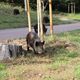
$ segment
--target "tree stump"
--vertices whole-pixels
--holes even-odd
[[[10,59],[9,49],[8,45],[0,44],[0,60],[9,59]]]
[[[21,54],[22,56],[22,46],[21,45],[9,44],[0,44],[0,60],[9,59],[19,57]]]

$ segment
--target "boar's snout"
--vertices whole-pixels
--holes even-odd
[[[44,47],[43,49],[44,43],[45,42],[37,41],[35,44],[35,49],[36,53],[41,54],[45,53],[44,52]]]

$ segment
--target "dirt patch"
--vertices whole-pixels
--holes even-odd
[[[75,80],[74,77],[74,68],[77,63],[80,62],[80,59],[76,59],[78,58],[72,60],[72,61],[69,62],[69,64],[63,65],[62,65],[58,68],[55,70],[51,68],[49,68],[49,65],[53,65],[52,64],[54,61],[50,59],[50,56],[49,58],[45,57],[43,57],[31,55],[32,56],[29,56],[25,58],[23,58],[23,57],[12,61],[8,61],[6,64],[8,65],[7,70],[8,75],[9,73],[9,78],[6,80],[44,80],[45,77],[50,77],[48,78],[52,77],[56,80]],[[49,45],[53,48],[64,48],[71,51],[72,49],[72,51],[76,50],[76,46],[72,43],[71,42],[56,40],[58,41],[53,42],[55,41],[50,42],[48,45],[49,47]],[[9,44],[13,44],[22,45],[23,48],[26,49],[26,40],[24,39],[17,39],[15,40],[11,40],[1,41],[1,43]]]
[[[38,55],[42,57],[44,56],[51,57],[54,56],[53,51],[54,51],[55,54],[55,51],[58,49],[60,50],[60,49],[65,49],[68,50],[69,52],[71,51],[72,52],[77,50],[77,48],[75,44],[72,43],[67,41],[55,40],[55,41],[51,41],[51,42],[49,42],[48,44],[47,43],[45,44],[45,54],[44,55]],[[22,46],[22,47],[24,51],[23,51],[24,56],[26,54],[27,58],[30,58],[31,57],[31,58],[35,56],[32,50],[32,47],[30,52],[25,51],[27,50],[27,44],[26,44],[26,39],[5,40],[5,41],[0,41],[1,43],[4,43],[4,44],[16,44],[16,45],[19,45]],[[32,53],[30,54],[30,53]],[[27,53],[27,54],[26,53]],[[51,56],[50,56],[51,55]],[[29,61],[29,60],[28,60]],[[34,62],[33,62],[34,63]],[[42,62],[41,62],[42,63]]]
[[[4,40],[0,41],[0,43],[7,44],[12,44],[21,45],[23,49],[26,49],[26,39],[16,39],[12,40]]]
[[[48,47],[49,45],[54,47],[55,48],[66,48],[68,50],[75,50],[76,48],[75,44],[74,44],[70,42],[58,40],[54,41],[49,42],[51,43],[47,43],[49,44]],[[0,43],[8,44],[12,44],[21,45],[23,49],[27,50],[25,49],[27,49],[26,46],[27,46],[26,43],[26,39],[16,39],[14,40],[6,40],[0,41]]]
[[[77,46],[76,48],[76,45],[70,42],[66,41],[56,40],[57,41],[52,41],[50,42],[50,46],[54,47],[55,48],[64,48],[70,51],[72,51],[76,50]]]

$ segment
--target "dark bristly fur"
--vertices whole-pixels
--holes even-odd
[[[29,32],[27,35],[26,39],[27,45],[27,49],[29,52],[29,48],[30,46],[33,50],[35,54],[36,53],[42,54],[44,51],[43,47],[44,43],[44,40],[42,43],[41,41],[37,34],[33,32]]]

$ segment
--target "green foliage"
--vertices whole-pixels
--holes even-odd
[[[67,4],[71,2],[76,2],[74,3],[78,6],[76,6],[76,11],[79,12],[80,12],[80,8],[79,10],[80,5],[78,4],[80,4],[80,0],[52,0],[52,5],[53,3],[52,7],[53,5],[53,10],[57,10],[56,9],[59,11],[67,12]],[[22,5],[20,6],[24,7],[24,0],[0,0],[0,2],[5,2],[13,4],[12,3],[15,5]],[[30,0],[30,4],[31,8],[36,10],[36,6],[37,2],[36,1],[38,0]],[[44,5],[46,5],[47,0],[44,0]],[[48,10],[49,6],[48,4],[46,10]]]
[[[4,3],[0,3],[1,8],[0,9],[0,29],[13,28],[20,27],[18,28],[28,26],[27,16],[26,15],[21,7],[17,6],[14,7],[8,4]],[[32,21],[31,19],[32,25],[34,23],[35,24],[37,22],[36,13],[35,11],[31,11],[31,17]],[[13,9],[15,8],[19,9],[20,13],[20,15],[13,15]]]
[[[0,5],[0,29],[13,28],[15,28],[20,27],[18,28],[28,26],[28,23],[27,16],[24,12],[24,9],[19,6],[13,6],[7,3],[5,3],[1,2]],[[80,14],[74,14],[76,15],[72,14],[61,13],[58,15],[53,15],[53,24],[62,24],[71,23],[75,21],[75,22],[80,21]],[[36,24],[37,22],[37,12],[33,10],[31,10],[31,21],[32,25]],[[13,14],[13,10],[14,8],[19,9],[20,13],[21,14],[16,16],[14,15]],[[65,17],[69,20],[63,20],[65,19],[61,20],[63,15],[64,19]],[[43,13],[47,16],[48,16],[50,15]]]

